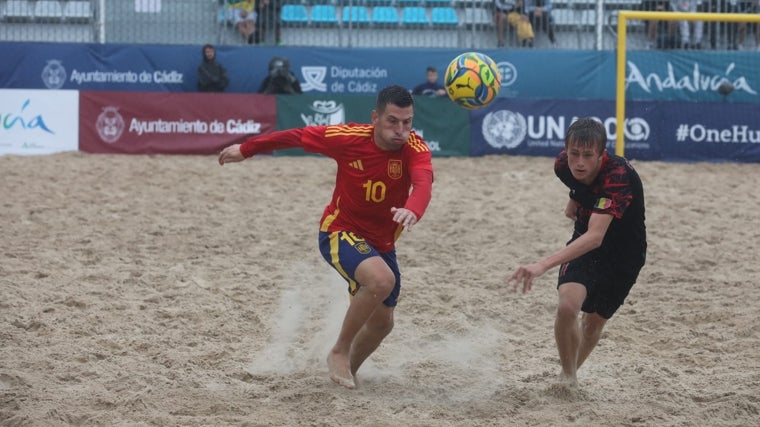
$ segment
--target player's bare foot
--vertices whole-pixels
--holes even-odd
[[[559,384],[563,386],[571,389],[575,389],[578,388],[578,384],[577,377],[573,375],[567,375],[564,373],[560,373],[559,377],[558,375],[558,380]]]
[[[339,385],[340,385],[349,389],[356,389],[356,384],[354,378],[350,371],[349,360],[348,358],[340,354],[331,351],[327,357],[327,361],[330,379]]]

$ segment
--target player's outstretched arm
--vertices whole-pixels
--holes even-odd
[[[392,207],[391,212],[393,215],[393,220],[397,223],[401,224],[407,231],[411,231],[412,227],[417,223],[418,219],[416,215],[410,209]]]
[[[223,149],[220,153],[218,159],[219,164],[223,165],[226,163],[239,162],[245,160],[245,158],[242,153],[240,149],[240,144],[234,144]]]

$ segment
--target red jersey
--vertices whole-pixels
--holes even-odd
[[[351,231],[364,238],[380,252],[391,251],[403,227],[392,220],[391,207],[410,209],[420,220],[430,200],[433,175],[430,150],[424,141],[412,131],[407,142],[399,150],[391,151],[381,150],[374,142],[374,126],[370,124],[351,124],[346,125],[312,126],[275,132],[249,139],[241,145],[241,152],[247,158],[255,154],[284,148],[301,147],[308,152],[319,153],[335,159],[338,167],[335,187],[330,204],[325,208],[321,221],[320,232]]]

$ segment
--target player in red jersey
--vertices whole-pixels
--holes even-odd
[[[576,372],[596,346],[606,323],[623,303],[645,262],[647,245],[646,238],[644,196],[642,183],[637,173],[626,159],[607,153],[605,149],[607,138],[604,126],[595,119],[586,118],[575,121],[568,129],[565,140],[565,148],[555,160],[555,174],[570,190],[570,197],[564,214],[575,221],[573,237],[563,249],[537,262],[519,267],[510,278],[516,289],[522,283],[524,293],[530,289],[534,280],[551,268],[561,265],[558,280],[558,303],[555,322],[555,338],[562,367],[562,380],[573,386],[577,383]],[[578,314],[583,311],[582,322],[578,324]]]
[[[431,197],[433,174],[430,151],[425,142],[411,130],[414,110],[412,97],[404,87],[388,86],[379,93],[371,124],[312,126],[275,132],[258,136],[225,148],[218,157],[219,164],[241,161],[256,154],[284,148],[301,147],[306,151],[323,154],[334,159],[338,165],[335,188],[330,203],[325,209],[320,223],[319,244],[323,256],[347,282],[351,298],[338,338],[327,359],[330,378],[337,383],[351,389],[356,387],[356,372],[393,328],[393,315],[401,285],[395,250],[395,242],[403,229],[410,230],[423,216]]]

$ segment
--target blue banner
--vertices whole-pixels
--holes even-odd
[[[631,100],[678,100],[682,101],[756,103],[760,102],[760,56],[757,52],[741,51],[712,51],[671,50],[667,51],[632,51],[627,54],[626,75],[626,99]]]
[[[614,101],[591,101],[499,100],[485,109],[471,113],[471,155],[505,154],[539,156],[554,156],[564,148],[565,130],[578,117],[595,117],[604,124],[608,135],[608,150],[614,152],[617,131],[625,132],[625,156],[632,159],[678,161],[721,161],[760,162],[760,104],[669,102],[631,102],[628,107],[624,126],[620,129],[616,123]]]
[[[202,59],[201,46],[170,46],[2,42],[0,46],[6,58],[0,68],[0,88],[196,92],[197,68]],[[230,80],[229,93],[256,93],[268,71],[268,60],[275,56],[287,57],[306,94],[375,95],[384,85],[397,84],[411,88],[424,81],[426,66],[437,67],[441,80],[451,59],[462,53],[462,49],[394,49],[243,46],[218,46],[217,58],[228,70]],[[686,100],[760,103],[760,56],[753,52],[723,51],[672,51],[629,51],[627,57],[626,83],[628,100]],[[527,99],[587,99],[610,100],[615,99],[616,54],[610,51],[561,50],[500,50],[482,50],[495,60],[502,75],[500,98]],[[723,95],[718,88],[730,83],[731,93]]]

